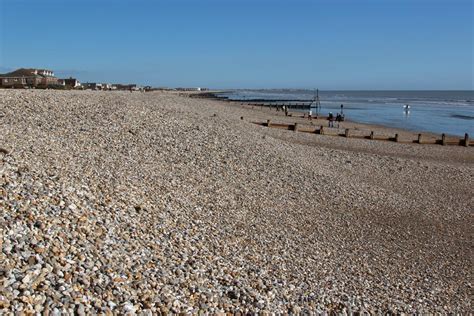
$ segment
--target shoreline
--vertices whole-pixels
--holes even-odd
[[[430,131],[417,131],[384,125],[363,123],[345,119],[345,121],[341,122],[339,128],[339,132],[346,128],[353,129],[360,132],[365,132],[367,137],[371,131],[379,132],[382,136],[390,136],[394,137],[395,133],[401,135],[405,142],[407,138],[409,138],[415,141],[420,133],[427,143],[425,145],[438,145],[432,142],[434,142],[441,139],[442,134],[438,134]],[[284,116],[283,111],[276,111],[276,109],[272,107],[256,105],[249,105],[239,101],[216,98],[208,98],[211,100],[225,104],[229,104],[233,106],[238,106],[253,110],[267,113],[270,119],[278,119],[283,123],[291,124],[295,121],[305,127],[322,126],[328,128],[327,116],[320,116],[311,120],[301,115],[306,115],[307,111],[289,110],[289,116]],[[445,134],[449,142],[460,141],[461,143],[464,138],[463,136]]]
[[[403,157],[411,159],[419,159],[442,162],[465,163],[474,163],[473,146],[465,147],[460,145],[454,146],[443,146],[439,144],[419,144],[405,141],[409,139],[416,139],[418,134],[407,130],[375,125],[345,121],[341,128],[349,128],[357,130],[367,135],[374,130],[379,136],[392,137],[398,133],[402,142],[369,140],[371,139],[336,137],[307,133],[295,133],[287,130],[262,127],[266,133],[283,140],[305,145],[322,147],[350,152],[358,152],[368,154],[381,155],[389,157]],[[243,105],[239,102],[232,102],[213,99],[209,101],[219,107],[231,109],[236,120],[243,116],[244,122],[265,123],[270,118],[272,122],[290,124],[298,123],[299,128],[315,128],[321,125],[327,126],[327,120],[313,120],[313,126],[306,118],[285,116],[283,111],[278,112],[273,108]],[[429,133],[423,133],[423,138],[428,138],[428,142],[434,142],[439,139],[441,135]],[[462,138],[449,136],[449,141],[457,141]]]
[[[238,104],[246,104],[247,106],[262,107],[266,107],[270,109],[276,109],[270,104],[296,103],[294,110],[290,106],[290,111],[296,113],[300,113],[304,114],[309,112],[309,108],[308,104],[312,102],[311,100],[304,100],[300,99],[296,100],[287,100],[283,99],[279,100],[271,99],[246,99],[238,100],[230,99],[226,97],[219,96],[219,92],[213,92],[209,93],[210,99],[219,100],[225,102],[233,103]],[[346,119],[347,122],[351,122],[361,127],[376,127],[380,129],[384,129],[396,130],[400,132],[419,134],[427,135],[433,138],[437,134],[439,138],[443,133],[438,133],[431,131],[423,131],[415,129],[408,129],[400,127],[393,126],[374,123],[368,123],[350,120],[351,119]],[[444,133],[445,134],[452,139],[457,138],[464,138],[467,133],[465,132],[461,135],[456,134]],[[469,135],[470,138],[474,135]]]

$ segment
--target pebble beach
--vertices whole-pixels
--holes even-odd
[[[231,314],[400,313],[472,313],[472,287],[474,184],[474,147],[408,144],[319,135],[268,128],[251,123],[271,120],[311,126],[307,120],[283,116],[279,113],[169,92],[133,92],[20,90],[0,90],[0,314],[135,314]],[[390,129],[377,126],[379,133],[393,133]]]

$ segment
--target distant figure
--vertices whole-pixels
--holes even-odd
[[[343,114],[343,104],[340,105],[341,110],[340,112],[342,116]]]
[[[329,127],[334,127],[334,117],[332,113],[333,112],[329,112],[328,119],[329,123]]]
[[[338,113],[336,116],[337,127],[339,128],[340,127],[340,123],[342,120],[342,115]]]
[[[286,105],[284,105],[285,116],[288,116],[288,106]]]
[[[408,117],[410,113],[410,105],[406,104],[405,106],[404,104],[404,113],[406,117]]]
[[[312,118],[312,111],[310,108],[308,115],[308,119],[311,120]]]

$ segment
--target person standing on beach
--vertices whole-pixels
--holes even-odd
[[[343,104],[341,104],[340,107],[341,109],[340,114],[343,115]]]
[[[340,123],[342,120],[342,115],[338,113],[336,116],[337,127],[339,128],[340,127]]]
[[[328,118],[329,124],[328,126],[330,127],[334,127],[334,117],[332,113],[333,112],[329,112]]]

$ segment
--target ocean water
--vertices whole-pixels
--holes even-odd
[[[321,103],[321,114],[338,113],[342,103],[345,118],[352,121],[405,129],[420,132],[445,133],[451,135],[464,136],[464,133],[469,133],[470,137],[474,137],[474,91],[334,91],[320,91],[319,95]],[[233,90],[222,94],[230,99],[237,100],[253,99],[270,100],[311,100],[316,92],[312,90]],[[407,103],[410,107],[408,112],[404,108]]]

